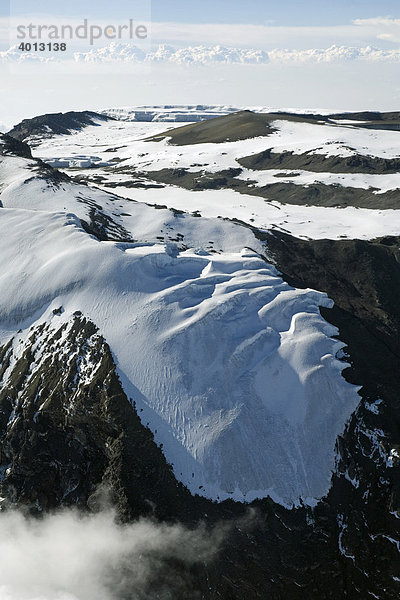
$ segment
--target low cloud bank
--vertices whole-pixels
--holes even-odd
[[[98,514],[84,515],[69,509],[40,519],[29,518],[16,511],[0,514],[0,599],[5,600],[139,600],[155,598],[164,600],[175,599],[190,591],[189,569],[198,563],[207,563],[214,558],[220,547],[227,530],[226,526],[218,527],[211,532],[202,527],[190,530],[180,525],[160,524],[144,519],[129,525],[117,524],[113,510],[106,510]],[[196,599],[195,591],[189,597]]]
[[[384,49],[370,46],[360,47],[337,45],[333,45],[327,48],[293,49],[281,49],[263,50],[255,48],[242,48],[217,45],[213,46],[192,46],[177,48],[163,44],[150,51],[145,51],[132,44],[113,42],[106,46],[93,49],[87,52],[75,52],[73,56],[67,55],[58,57],[32,52],[22,52],[18,50],[17,46],[13,46],[6,51],[0,53],[0,63],[55,63],[72,59],[77,63],[122,64],[120,65],[144,64],[207,65],[215,64],[230,65],[301,64],[338,63],[357,61],[380,63],[400,63],[400,48]],[[382,39],[386,39],[382,33]]]
[[[332,45],[328,48],[319,48],[302,50],[294,49],[277,49],[266,51],[254,48],[239,48],[218,46],[191,46],[177,49],[167,45],[161,45],[156,49],[146,53],[133,45],[117,43],[112,43],[105,47],[91,50],[85,53],[75,53],[75,61],[80,62],[98,63],[117,62],[127,63],[133,62],[168,63],[196,65],[219,64],[257,64],[280,63],[286,64],[344,62],[358,60],[378,62],[400,62],[400,48],[395,48],[388,50],[371,47],[353,47]]]

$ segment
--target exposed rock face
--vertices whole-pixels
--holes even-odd
[[[168,503],[176,503],[176,497],[183,494],[182,486],[175,481],[161,451],[154,442],[150,430],[142,426],[133,405],[128,400],[121,387],[109,348],[93,324],[77,314],[73,321],[57,325],[57,314],[52,324],[43,324],[32,329],[27,339],[19,344],[18,337],[2,349],[0,357],[3,382],[0,394],[1,468],[4,475],[1,485],[1,495],[12,502],[27,505],[38,511],[51,509],[61,505],[86,506],[100,484],[112,491],[114,500],[124,518],[153,513],[163,515],[170,513]],[[162,503],[159,497],[162,489]]]
[[[33,158],[29,145],[14,138],[7,134],[0,134],[0,156],[5,156],[9,155],[18,156],[29,159]]]
[[[346,156],[327,156],[322,154],[310,153],[296,154],[292,152],[273,152],[270,148],[263,152],[239,159],[238,163],[246,168],[256,170],[279,169],[298,170],[302,170],[320,173],[328,172],[331,173],[350,173],[383,174],[398,173],[400,169],[400,159],[388,159],[376,157],[358,155]]]
[[[374,595],[379,598],[397,598],[399,590],[400,555],[399,551],[400,529],[399,446],[400,404],[399,400],[400,378],[400,308],[398,300],[400,293],[400,239],[386,238],[372,242],[352,241],[334,242],[327,240],[305,242],[281,234],[268,236],[268,245],[288,281],[298,286],[317,287],[326,291],[336,301],[332,310],[320,309],[324,317],[339,327],[341,339],[348,344],[350,367],[344,373],[349,381],[362,384],[361,394],[363,401],[353,417],[345,434],[339,442],[338,464],[329,496],[316,510],[316,522],[322,525],[324,517],[333,524],[336,520],[335,536],[341,554],[340,563],[344,577],[342,594],[336,597],[363,598]]]
[[[112,241],[133,242],[132,236],[130,234],[121,224],[116,222],[111,216],[104,211],[102,206],[96,203],[95,201],[88,197],[82,197],[82,201],[88,208],[88,219],[81,219],[81,223],[86,232],[102,241]]]
[[[39,136],[43,138],[58,134],[68,134],[72,131],[79,130],[88,125],[95,125],[97,120],[106,121],[113,118],[104,115],[89,111],[77,112],[72,111],[65,113],[58,113],[41,115],[30,119],[25,119],[13,128],[9,133],[10,136],[18,140],[23,141],[27,140],[33,136]]]
[[[69,182],[70,180],[69,176],[53,168],[39,159],[33,158],[30,146],[26,143],[15,138],[8,134],[0,134],[0,157],[18,157],[30,160],[30,167],[33,175],[46,180],[50,184],[57,187],[64,183]]]

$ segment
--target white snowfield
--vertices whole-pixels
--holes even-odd
[[[274,152],[290,152],[301,154],[308,152],[330,156],[353,156],[358,153],[362,155],[385,158],[398,158],[400,154],[400,131],[362,129],[351,125],[305,123],[276,120],[270,124],[277,130],[268,135],[232,142],[199,144],[180,146],[168,144],[168,138],[160,141],[146,141],[145,138],[166,132],[175,126],[157,121],[150,122],[122,121],[100,123],[100,126],[88,126],[80,131],[67,135],[58,135],[44,141],[34,149],[35,155],[41,158],[49,158],[55,156],[69,156],[86,154],[99,156],[106,161],[116,157],[123,160],[122,166],[133,166],[144,171],[155,171],[167,168],[190,168],[197,172],[202,165],[209,172],[217,172],[225,169],[238,167],[237,159],[256,154],[268,149]],[[315,172],[314,177],[322,175]]]
[[[238,193],[232,190],[192,191],[170,185],[157,189],[140,189],[123,185],[138,178],[137,174],[168,169],[185,168],[192,172],[215,172],[240,166],[237,159],[270,149],[274,152],[319,153],[328,156],[352,156],[356,154],[390,159],[400,157],[400,131],[382,131],[363,129],[350,125],[302,123],[279,120],[272,122],[276,130],[270,135],[241,141],[216,144],[200,144],[185,146],[170,145],[166,139],[156,142],[143,141],[147,137],[168,131],[172,124],[157,122],[137,122],[128,120],[135,114],[134,109],[117,109],[115,114],[128,121],[108,122],[96,127],[87,127],[78,133],[46,139],[34,150],[34,154],[46,161],[66,157],[93,157],[112,164],[104,168],[81,169],[81,173],[89,177],[100,175],[103,179],[98,186],[106,190],[108,182],[116,185],[116,193],[127,198],[150,204],[157,204],[190,212],[197,211],[204,217],[213,218],[217,217],[236,218],[263,229],[275,228],[300,237],[319,239],[323,238],[338,239],[345,237],[367,239],[387,235],[398,235],[400,230],[399,210],[379,210],[380,193],[400,189],[400,174],[380,175],[316,173],[305,171],[263,171],[244,169],[239,178],[255,181],[255,187],[273,183],[290,183],[309,186],[315,184],[338,185],[363,189],[373,188],[376,201],[376,210],[349,207],[340,209],[293,205],[266,201],[260,197]],[[160,107],[160,112],[166,120],[169,109],[174,116],[179,108]],[[194,111],[211,107],[182,107],[182,111],[190,109]],[[228,111],[230,107],[215,107],[220,111]],[[141,107],[142,111],[152,112],[150,107]]]
[[[28,180],[32,173],[32,160],[0,157],[0,203],[0,335],[2,343],[16,334],[15,345],[28,336],[30,326],[51,320],[55,329],[79,310],[96,324],[110,345],[124,389],[135,402],[143,424],[148,423],[177,477],[193,492],[217,500],[228,498],[244,501],[267,496],[284,505],[313,504],[328,492],[335,461],[335,442],[359,401],[357,388],[347,383],[341,373],[346,364],[338,359],[344,344],[333,337],[339,332],[321,317],[318,307],[332,304],[325,294],[311,290],[296,290],[285,283],[275,268],[261,256],[266,250],[249,229],[220,220],[177,215],[72,183],[64,183],[58,188],[40,179]],[[133,236],[135,243],[101,242],[84,231],[78,218],[88,218],[88,208],[95,201]],[[187,248],[181,250],[177,242],[156,243],[168,231],[173,239],[179,231]],[[53,315],[54,308],[64,307],[62,315]]]

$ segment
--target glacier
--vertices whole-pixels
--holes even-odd
[[[340,373],[347,365],[335,357],[345,344],[334,338],[339,333],[320,316],[319,307],[332,304],[325,294],[310,290],[296,290],[284,282],[274,267],[251,249],[213,254],[201,249],[180,250],[173,244],[102,242],[87,234],[75,214],[16,208],[0,209],[0,252],[2,257],[0,276],[0,329],[3,342],[20,330],[18,340],[28,335],[31,326],[53,319],[56,327],[79,310],[97,325],[112,349],[125,391],[134,400],[143,423],[149,425],[178,478],[193,492],[217,500],[232,498],[246,502],[266,495],[285,505],[312,503],[328,492],[335,456],[335,441],[359,401],[356,387],[346,382]],[[65,312],[54,314],[61,305]]]

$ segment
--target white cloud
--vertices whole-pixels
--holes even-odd
[[[369,30],[377,39],[396,43],[400,42],[400,19],[397,19],[389,17],[375,17],[377,18],[363,19],[358,19],[354,21],[354,24],[362,29]]]
[[[95,62],[99,63],[122,62],[133,62],[168,63],[196,65],[219,64],[266,64],[272,62],[295,63],[315,63],[353,61],[355,60],[396,62],[400,61],[400,49],[386,50],[375,48],[369,46],[360,48],[356,47],[335,46],[325,49],[321,48],[302,50],[276,49],[268,51],[264,51],[254,48],[244,48],[217,46],[191,46],[183,48],[176,48],[166,45],[161,45],[154,50],[146,53],[132,45],[128,45],[112,43],[108,46],[85,53],[75,53],[75,61],[80,62]]]
[[[145,53],[134,45],[129,45],[112,43],[106,47],[98,49],[93,49],[86,53],[75,53],[75,60],[78,62],[148,62],[170,62],[178,64],[207,64],[211,63],[248,64],[264,64],[269,62],[269,57],[267,52],[256,49],[247,49],[217,46],[209,47],[203,46],[180,48],[176,48],[166,45],[161,45],[154,50]]]
[[[137,62],[144,61],[147,55],[143,50],[132,44],[125,44],[112,42],[107,46],[102,48],[92,49],[88,52],[76,52],[74,55],[76,62],[97,62],[104,63],[116,61],[119,62]]]
[[[141,598],[179,598],[184,582],[179,573],[166,568],[166,560],[175,559],[188,566],[198,562],[209,561],[214,557],[223,538],[223,529],[207,532],[202,528],[189,530],[180,525],[162,525],[144,519],[129,525],[117,525],[112,510],[92,515],[82,515],[75,511],[65,511],[39,519],[30,519],[17,512],[0,513],[0,596],[2,600],[116,600],[126,594],[133,600]]]
[[[229,47],[220,45],[212,46],[201,46],[174,47],[170,45],[162,44],[152,50],[145,51],[135,45],[112,42],[104,47],[92,49],[87,52],[74,52],[75,63],[122,64],[132,64],[171,63],[181,65],[236,64],[249,65],[256,65],[272,63],[284,63],[289,64],[343,62],[362,60],[376,62],[400,62],[400,48],[382,49],[370,46],[363,47],[345,46],[334,45],[328,48],[313,48],[301,50],[295,49],[273,49],[268,51],[252,48]],[[53,56],[44,56],[29,52],[21,52],[14,46],[8,50],[0,53],[0,63],[56,63],[60,60]],[[65,57],[64,63],[70,57]]]
[[[0,53],[0,63],[28,63],[32,62],[37,63],[44,63],[55,62],[55,58],[51,56],[44,56],[40,54],[32,52],[23,52],[18,50],[18,46],[14,45],[7,50]]]
[[[365,28],[352,24],[341,26],[310,26],[306,27],[261,25],[221,24],[197,24],[161,23],[153,22],[150,29],[153,43],[165,43],[173,45],[218,45],[244,47],[252,47],[264,49],[283,48],[287,47],[305,49],[309,47],[325,47],[335,44],[367,44],[376,38],[371,28]]]
[[[352,61],[358,60],[378,62],[380,61],[391,62],[396,62],[400,61],[400,49],[387,50],[375,48],[370,46],[360,48],[356,47],[335,46],[325,49],[293,50],[276,50],[269,52],[269,57],[271,61],[310,63],[314,62],[318,63]]]
[[[384,17],[379,17],[364,19],[358,19],[354,20],[354,24],[362,26],[393,26],[400,27],[400,19],[396,19],[391,17]]]

